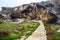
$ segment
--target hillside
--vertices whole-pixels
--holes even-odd
[[[0,12],[0,40],[23,40],[21,39],[26,40],[26,39],[29,40],[34,40],[32,39],[37,40],[45,40],[43,39],[48,40],[60,40],[60,0],[56,1],[58,0],[49,0],[51,1],[47,0],[49,1],[44,1],[35,3],[25,4],[19,6],[13,7],[2,7],[2,10]]]
[[[50,1],[41,1],[43,2],[34,3],[26,4],[19,6],[11,8],[12,7],[2,7],[2,11],[1,9],[2,13],[0,13],[2,15],[0,19],[6,20],[10,20],[15,21],[20,18],[24,18],[26,20],[34,20],[35,19],[40,20],[47,21],[47,23],[59,23],[60,21],[59,22],[60,18],[59,16],[60,16],[59,12],[60,13],[59,9],[60,11],[59,5],[55,4],[57,3],[53,3]],[[3,17],[2,18],[2,16],[3,16]]]

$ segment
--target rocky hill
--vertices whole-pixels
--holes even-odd
[[[60,5],[57,5],[56,2],[46,1],[41,1],[43,2],[34,3],[26,4],[19,6],[11,8],[12,7],[2,7],[1,13],[2,11],[1,16],[2,14],[1,19],[3,15],[5,17],[2,19],[7,20],[15,20],[19,18],[23,18],[27,20],[31,20],[36,19],[46,21],[48,23],[57,23],[55,22],[60,23],[59,21],[60,19]]]

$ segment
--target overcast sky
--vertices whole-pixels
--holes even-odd
[[[47,1],[45,0],[0,0],[0,9],[1,11],[1,7],[11,7],[18,6],[24,4],[33,3],[31,2],[36,2]]]

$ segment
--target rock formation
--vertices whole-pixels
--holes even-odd
[[[10,15],[12,14],[13,8],[9,7],[2,7],[2,14],[6,20],[10,20]]]
[[[24,5],[11,8],[12,7],[2,7],[2,14],[5,15],[5,20],[7,17],[7,20],[9,20],[13,19],[14,20],[18,18],[24,18],[28,20],[32,19],[30,20],[35,19],[46,21],[48,22],[46,23],[56,23],[59,19],[60,21],[60,6],[59,2],[54,0],[53,1],[49,0],[51,1],[44,1],[36,3],[26,4],[24,4]]]

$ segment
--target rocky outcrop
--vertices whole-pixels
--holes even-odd
[[[13,8],[9,7],[2,7],[2,14],[6,20],[10,20],[10,16],[12,13],[13,12]]]
[[[57,16],[59,20],[60,16],[59,18],[60,14],[59,16],[60,12],[60,6],[59,1],[52,0],[52,3],[51,1],[41,2],[37,4],[43,7],[43,8],[47,8],[49,11],[50,12],[56,16]]]
[[[60,8],[58,2],[57,3],[53,1],[54,2],[48,1],[43,1],[41,2],[28,4],[24,4],[24,5],[11,8],[12,7],[2,7],[2,14],[4,14],[6,16],[4,17],[10,20],[11,19],[24,18],[28,20],[32,19],[30,20],[35,19],[46,21],[48,22],[46,23],[56,23],[59,19],[60,21]]]
[[[56,4],[55,5],[49,1],[46,1],[46,2],[40,2],[40,3],[38,3],[37,7],[38,7],[38,10],[39,8],[43,8],[44,11],[45,11],[45,13],[43,13],[45,17],[46,16],[47,17],[47,23],[55,23],[58,20],[58,16],[56,14],[59,14],[55,11],[55,6]],[[46,12],[45,9],[47,9]],[[42,12],[43,12],[43,11]],[[48,11],[48,12],[47,11]],[[45,15],[46,14],[46,15]]]

